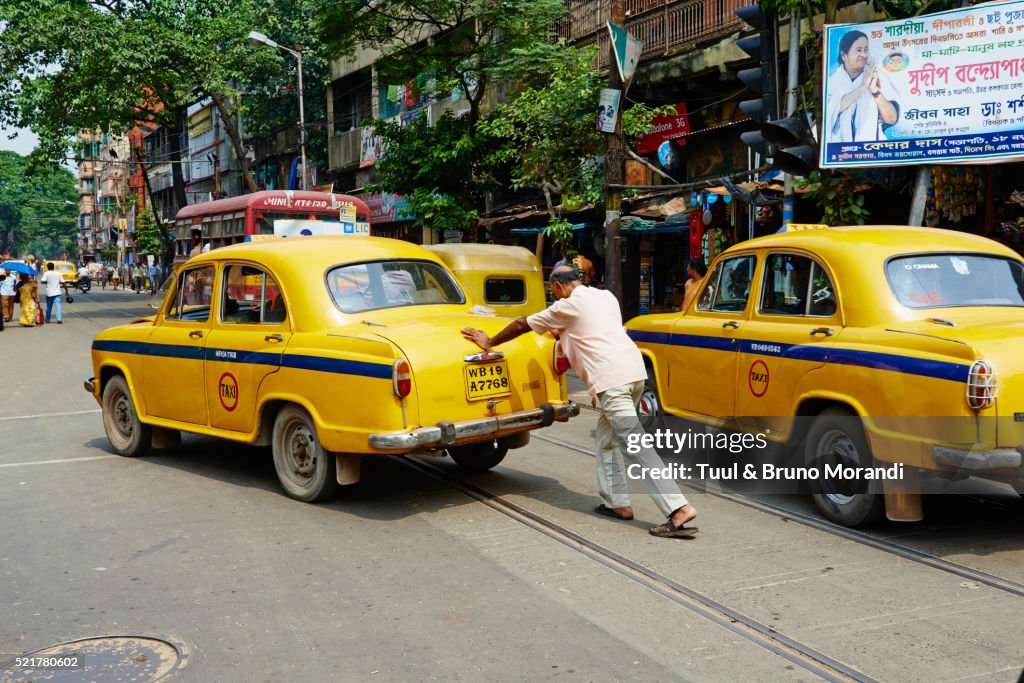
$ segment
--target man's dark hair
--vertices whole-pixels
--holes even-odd
[[[557,282],[562,284],[566,284],[575,281],[580,281],[580,275],[574,268],[561,266],[551,272],[549,279],[549,283],[553,283]]]
[[[688,263],[688,267],[693,268],[703,278],[707,273],[707,267],[703,258],[691,258]]]
[[[852,30],[844,35],[840,40],[839,45],[839,49],[840,55],[838,59],[840,65],[842,65],[842,55],[847,54],[855,42],[861,38],[867,39],[867,35],[861,31],[857,30]]]
[[[46,265],[47,270],[51,270],[50,271],[54,270],[55,266],[53,262],[48,262]]]

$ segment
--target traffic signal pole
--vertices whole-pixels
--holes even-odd
[[[622,300],[621,259],[621,239],[620,235],[622,190],[615,187],[623,185],[624,175],[624,163],[626,156],[626,144],[622,130],[621,105],[616,115],[615,131],[607,136],[607,145],[605,159],[606,168],[605,193],[605,288],[614,294],[621,304]],[[617,68],[613,42],[609,39],[606,58],[609,65],[609,89],[623,90],[623,83]],[[624,0],[611,0],[611,22],[619,26],[625,26],[625,15]]]
[[[786,117],[792,116],[796,112],[799,71],[800,29],[800,9],[794,9],[790,16],[790,25],[788,55],[788,71],[786,95]],[[783,227],[787,226],[794,221],[794,207],[793,176],[789,173],[785,173],[784,178],[783,211]]]

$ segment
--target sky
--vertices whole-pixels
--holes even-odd
[[[35,147],[39,139],[31,130],[22,128],[0,128],[0,150],[8,150],[13,151],[23,156],[28,155]],[[66,160],[64,166],[70,170],[77,176],[77,165],[71,160]],[[16,132],[18,136],[14,139],[8,139],[11,134]]]
[[[0,150],[9,150],[14,151],[24,156],[31,153],[39,139],[28,129],[14,129],[2,128],[0,131]],[[17,132],[17,137],[13,140],[7,139],[11,134]]]

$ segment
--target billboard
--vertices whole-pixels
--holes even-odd
[[[975,6],[900,21],[825,26],[823,107],[820,163],[822,167],[866,167],[916,164],[983,163],[1024,158],[1024,1]]]

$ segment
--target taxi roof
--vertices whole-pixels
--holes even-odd
[[[279,238],[240,243],[214,249],[190,259],[189,264],[228,259],[251,259],[263,262],[273,268],[285,268],[291,264],[305,269],[320,271],[327,267],[343,263],[390,258],[424,259],[438,262],[437,256],[420,246],[401,240],[377,237],[328,235]]]
[[[728,252],[757,248],[802,248],[819,253],[824,256],[838,258],[845,256],[860,260],[872,252],[881,258],[910,252],[959,251],[975,251],[1017,256],[1011,249],[985,237],[957,231],[943,229],[892,225],[850,226],[816,228],[770,235],[739,243],[730,248]]]
[[[435,252],[453,271],[514,271],[541,272],[540,262],[530,250],[520,246],[468,243],[458,243],[456,244],[440,244],[425,246],[431,251]]]

